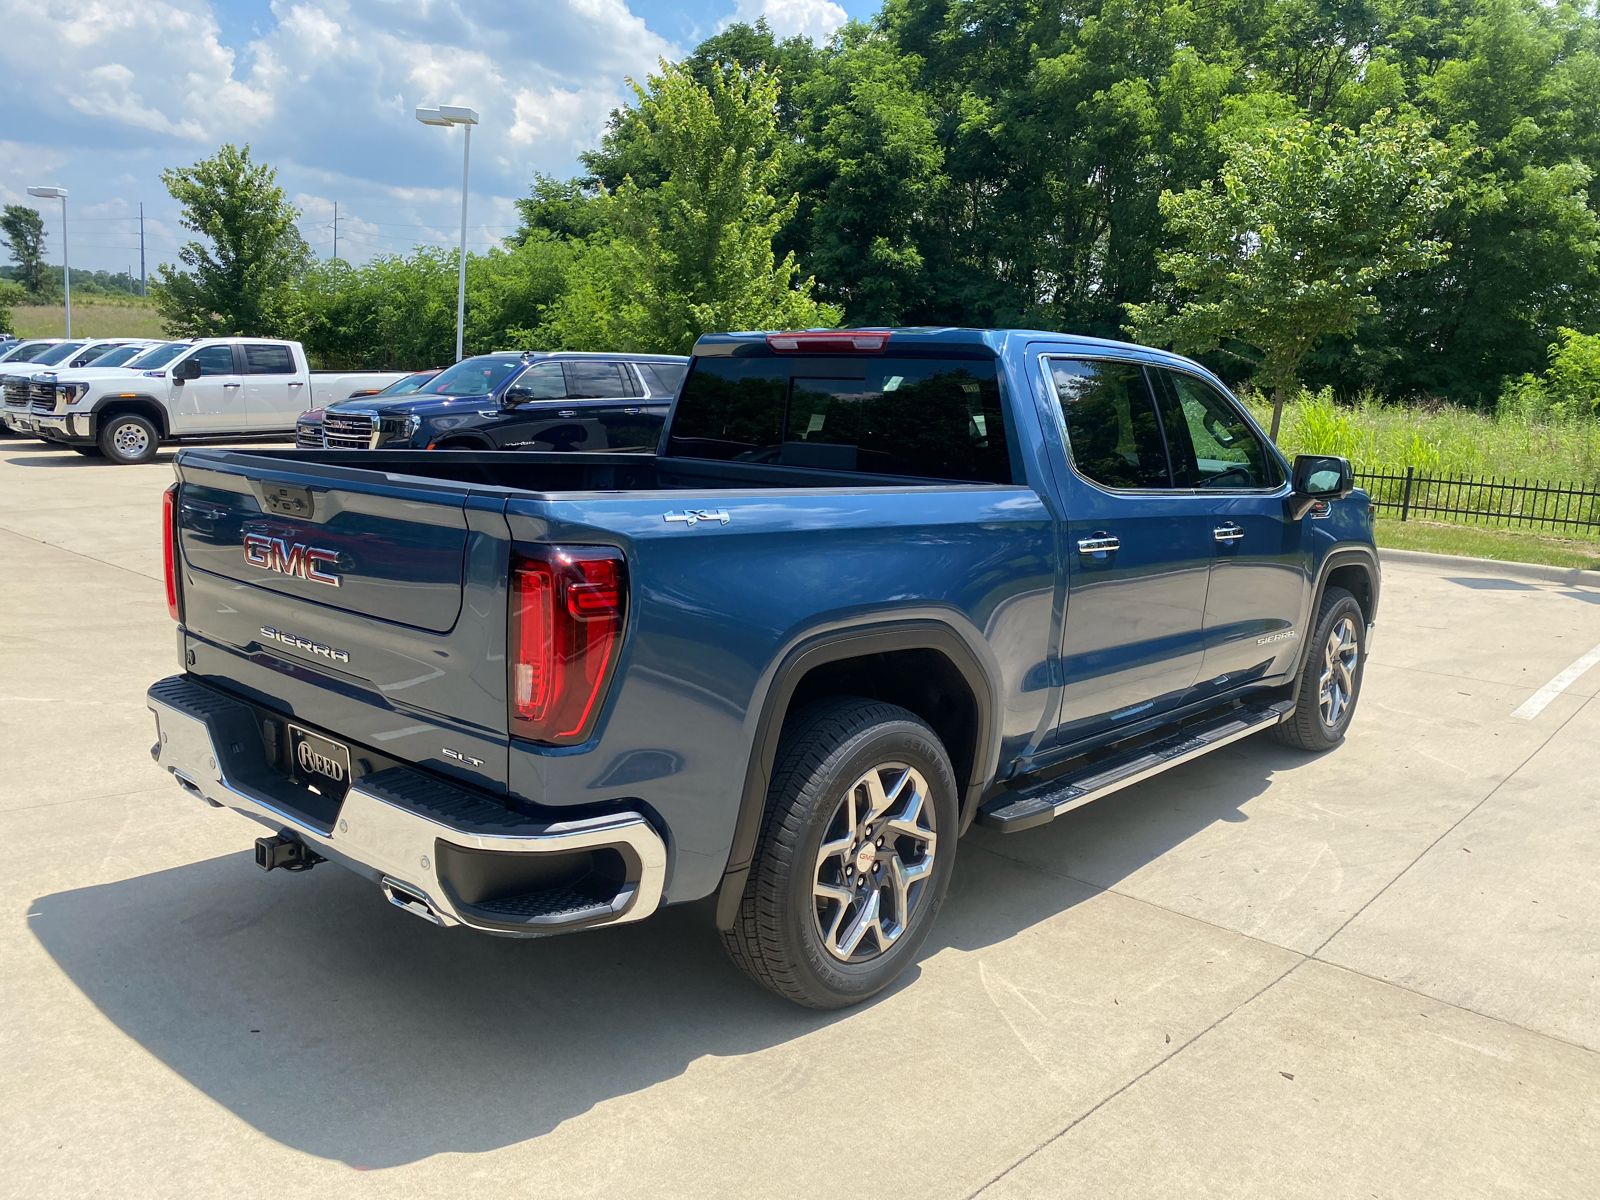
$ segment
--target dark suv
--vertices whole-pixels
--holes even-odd
[[[465,359],[435,376],[413,394],[354,397],[302,415],[297,427],[296,445],[308,448],[353,449],[508,449],[578,451],[652,451],[690,360],[680,356],[562,352],[499,352]]]

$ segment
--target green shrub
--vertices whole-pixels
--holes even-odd
[[[1454,405],[1431,406],[1386,404],[1369,393],[1353,404],[1338,404],[1328,390],[1315,394],[1305,391],[1286,408],[1278,442],[1286,454],[1311,453],[1339,454],[1351,459],[1358,471],[1402,471],[1409,466],[1421,473],[1530,479],[1544,482],[1600,484],[1600,422],[1589,416],[1569,416],[1548,401],[1547,385],[1537,376],[1533,384],[1502,397],[1500,409],[1493,415]],[[1263,427],[1270,420],[1271,404],[1258,394],[1246,392],[1244,399]]]

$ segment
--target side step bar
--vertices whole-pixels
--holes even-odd
[[[1061,814],[1281,722],[1293,711],[1295,701],[1285,700],[1266,706],[1243,706],[1206,723],[1189,726],[1172,736],[1115,754],[1039,784],[1004,793],[982,805],[977,814],[977,824],[1005,833],[1017,832],[1048,823]]]

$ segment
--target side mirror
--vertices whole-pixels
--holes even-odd
[[[535,398],[532,389],[525,386],[514,385],[503,392],[501,398],[501,408],[512,408]]]
[[[190,357],[177,364],[173,370],[173,378],[179,382],[196,379],[201,376],[201,365],[197,357]]]
[[[1341,499],[1349,495],[1354,487],[1354,471],[1349,460],[1338,456],[1300,455],[1294,460],[1291,503],[1294,519],[1298,520],[1318,502]]]

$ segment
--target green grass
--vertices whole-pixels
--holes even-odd
[[[1287,454],[1308,453],[1338,454],[1350,458],[1358,471],[1417,469],[1417,473],[1503,477],[1550,483],[1600,485],[1600,421],[1588,417],[1565,421],[1540,421],[1517,416],[1496,417],[1453,406],[1399,406],[1368,401],[1352,406],[1336,404],[1327,391],[1316,397],[1306,393],[1286,408],[1278,443]],[[1270,428],[1271,405],[1252,395],[1245,398],[1262,426]]]
[[[1526,531],[1492,529],[1412,520],[1403,523],[1394,518],[1378,518],[1375,533],[1379,547],[1506,561],[1600,570],[1600,540],[1569,537]]]
[[[135,298],[75,297],[73,305],[73,333],[75,337],[116,337],[163,338],[161,320],[153,304]],[[19,337],[59,337],[64,335],[64,311],[62,305],[42,306],[26,305],[11,309],[13,328]]]

